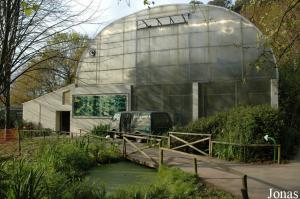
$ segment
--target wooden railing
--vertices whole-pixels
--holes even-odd
[[[139,153],[147,159],[149,160],[153,163],[154,167],[156,167],[160,164],[157,161],[145,152],[146,149],[153,148],[158,147],[156,148],[162,147],[162,143],[163,139],[167,139],[169,137],[163,136],[149,135],[143,136],[145,135],[136,135],[122,134],[123,144],[123,157],[125,158],[129,158],[131,154],[132,155],[136,153]],[[135,143],[131,140],[129,139],[133,139],[141,141],[145,141],[148,143],[147,144],[143,146],[142,144],[142,147]],[[129,153],[127,151],[126,143],[128,143],[131,147],[135,149],[135,150]]]
[[[244,153],[247,148],[258,148],[273,147],[274,149],[274,160],[277,159],[277,163],[280,164],[281,162],[281,145],[279,144],[248,144],[232,143],[220,141],[212,141],[211,144],[213,146],[213,144],[229,145],[234,146],[242,147],[244,149]],[[277,158],[276,155],[276,150],[277,152]],[[213,148],[212,146],[211,151],[212,153],[212,148]],[[245,154],[244,157],[245,159]]]
[[[186,147],[188,147],[203,155],[212,157],[212,145],[211,134],[199,134],[193,133],[175,132],[169,132],[168,143],[168,148],[172,149],[173,150],[177,150]],[[203,142],[208,142],[208,153],[205,152],[199,148],[198,148],[193,145],[200,143],[205,143]],[[181,138],[177,135],[191,136],[196,137],[200,137],[200,139],[197,139],[191,142],[189,142],[183,138]],[[184,144],[178,146],[172,147],[171,144],[171,140],[172,138]]]
[[[239,171],[228,167],[222,164],[217,162],[213,159],[210,157],[196,155],[180,151],[168,148],[159,147],[159,165],[163,165],[164,163],[164,151],[175,153],[190,157],[193,159],[192,163],[194,166],[194,171],[195,175],[198,175],[198,166],[197,162],[200,161],[205,162],[213,166],[221,169],[226,172],[239,176],[241,178],[242,186],[241,192],[243,197],[243,199],[249,199],[248,192],[247,179],[247,175]]]

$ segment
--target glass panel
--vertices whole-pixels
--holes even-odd
[[[186,67],[178,66],[166,66],[162,67],[151,67],[152,70],[150,72],[151,78],[151,82],[154,83],[177,83],[187,81],[187,69]]]
[[[124,35],[124,40],[135,40],[136,38],[136,32],[134,31],[130,31],[132,32],[125,32]]]
[[[113,56],[101,57],[100,60],[100,70],[106,70],[115,69],[119,69],[123,68],[123,57],[125,56],[121,55],[116,55],[118,56]]]
[[[116,112],[125,111],[126,111],[127,103],[127,99],[126,95],[106,95],[96,96],[80,95],[76,95],[78,96],[74,96],[73,110],[73,114],[74,116],[95,117],[104,117],[113,116]]]
[[[80,72],[78,78],[78,80],[79,84],[96,84],[96,72],[92,71],[94,72]]]
[[[96,58],[87,58],[89,57],[85,58],[81,61],[80,70],[81,71],[85,72],[86,71],[95,71],[96,69],[96,62],[97,64]]]
[[[190,67],[190,80],[195,81],[207,81],[211,79],[210,74],[210,70],[211,64],[191,64]]]
[[[102,44],[101,47],[100,56],[104,56],[117,55],[123,54],[123,42],[117,42],[115,43],[110,43]]]
[[[215,21],[210,21],[209,24],[209,31],[221,31],[225,33],[232,33],[234,29],[235,30],[239,32],[241,31],[241,24],[240,19],[223,19]]]
[[[125,21],[124,31],[127,32],[136,30],[136,21],[134,20],[130,20],[132,21]]]
[[[149,66],[150,64],[150,53],[137,53],[137,67]]]
[[[133,69],[124,69],[124,75],[123,79],[124,77],[124,82],[129,83],[135,83],[136,74],[136,70],[135,68]]]
[[[123,33],[118,33],[120,34],[112,34],[104,36],[101,37],[101,43],[107,43],[118,42],[123,40]]]
[[[221,63],[219,64],[213,64],[212,67],[212,79],[215,80],[224,80],[237,79],[241,79],[242,77],[242,68],[241,63]]]
[[[100,83],[104,84],[115,83],[122,83],[123,81],[123,70],[110,70],[108,71],[99,71],[100,77]]]
[[[135,54],[125,54],[124,57],[124,68],[134,68],[135,66],[135,60],[136,62],[135,58]]]
[[[242,32],[243,34],[243,44],[246,45],[251,45],[255,47],[263,45],[264,42],[263,37],[257,30],[255,27],[251,27],[253,28],[243,28]]]
[[[140,52],[146,52],[150,50],[150,40],[149,38],[145,38],[143,39],[138,39],[137,42],[137,51]]]
[[[124,53],[132,53],[136,52],[136,40],[131,40],[127,41],[124,41]]]
[[[209,49],[207,48],[191,48],[190,51],[190,62],[191,64],[198,63],[209,63],[209,59],[208,61],[209,55]]]
[[[111,24],[105,28],[102,32],[103,37],[105,35],[110,35],[123,32],[123,21],[118,20],[118,21]]]
[[[177,47],[177,40],[178,36],[176,35],[174,36],[170,36],[158,37],[154,37],[150,38],[150,50],[155,50],[172,49],[176,49]]]
[[[177,32],[178,26],[174,26],[176,25],[172,26],[167,26],[157,27],[149,29],[150,33],[151,38],[153,36],[155,36],[170,35],[178,33]],[[169,18],[168,20],[170,20]]]
[[[229,28],[225,28],[223,29],[218,30],[220,31],[210,32],[209,35],[209,42],[211,46],[215,46],[230,45],[241,46],[241,33],[240,29]]]
[[[190,41],[190,47],[207,47],[208,45],[209,35],[208,37],[208,32],[203,32],[199,33],[190,33],[189,37]]]
[[[209,11],[209,15],[210,21],[217,21],[222,20],[235,19],[239,20],[240,18],[241,17],[237,14],[231,11],[224,8],[210,6],[208,7]]]
[[[173,65],[177,65],[178,61],[179,51],[174,50],[172,51],[157,51],[151,52],[150,57],[151,55],[150,64],[152,66],[160,66]]]

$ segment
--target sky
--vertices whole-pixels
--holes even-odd
[[[73,8],[75,12],[84,9],[88,7],[87,13],[94,13],[93,18],[89,23],[81,25],[75,28],[74,30],[83,34],[87,34],[90,38],[94,38],[100,31],[102,29],[110,23],[120,18],[141,10],[148,7],[143,4],[143,0],[87,0],[81,1],[83,0],[73,0]],[[155,0],[155,6],[167,4],[178,3],[188,3],[192,0]],[[204,3],[206,3],[210,0],[200,0]],[[84,18],[89,16],[91,14],[87,14]]]

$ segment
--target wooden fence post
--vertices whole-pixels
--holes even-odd
[[[170,150],[171,146],[171,138],[169,133],[168,140],[168,147]]]
[[[282,163],[281,162],[281,145],[278,145],[278,164]]]
[[[123,157],[125,160],[126,156],[126,141],[123,136]]]
[[[18,150],[20,156],[21,154],[21,134],[19,130],[18,131]]]
[[[209,140],[209,157],[212,157],[212,140],[210,135]]]
[[[159,147],[162,147],[162,140],[160,140],[159,143]]]
[[[247,180],[247,175],[244,175],[242,179],[242,183],[243,187],[241,190],[243,199],[249,199],[248,193]]]
[[[159,151],[160,149],[160,166],[163,165],[163,149],[160,148]]]
[[[194,171],[197,176],[198,174],[198,169],[197,162],[197,158],[194,158]]]

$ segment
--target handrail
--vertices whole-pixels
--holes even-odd
[[[217,144],[232,145],[238,146],[253,147],[278,147],[281,145],[279,144],[246,144],[236,143],[232,143],[220,141],[213,141],[211,142]]]
[[[181,132],[169,132],[169,134],[172,134],[185,135],[200,136],[210,136],[213,134],[207,134],[195,133]]]

